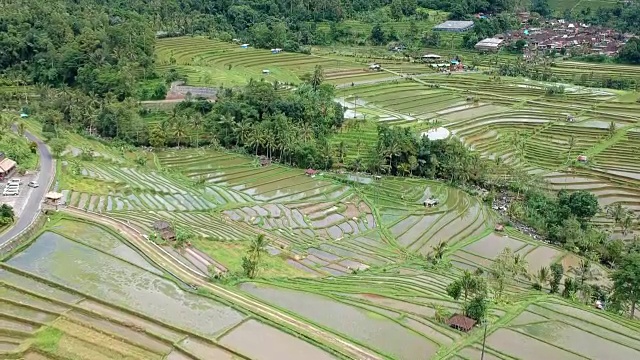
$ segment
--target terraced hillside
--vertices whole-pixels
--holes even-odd
[[[341,98],[350,110],[356,107],[361,114],[370,113],[369,118],[385,123],[410,127],[418,134],[439,127],[462,140],[485,157],[545,178],[552,189],[585,189],[597,194],[601,207],[621,203],[633,211],[638,212],[638,169],[634,162],[623,158],[631,159],[638,151],[637,147],[640,106],[631,94],[595,89],[590,89],[565,85],[563,94],[549,95],[548,90],[551,85],[528,80],[498,78],[479,75],[458,75],[434,77],[407,82],[392,82],[359,86],[341,90]],[[335,147],[341,140],[358,138],[359,130],[355,127],[336,136]],[[360,141],[374,147],[375,140],[365,136]],[[349,141],[348,157],[354,158],[353,141]],[[584,165],[577,161],[579,154],[588,157]],[[364,125],[372,120],[357,120]]]
[[[324,68],[326,81],[335,84],[348,84],[352,82],[365,81],[387,78],[394,75],[384,72],[369,71],[367,59],[357,61],[353,59],[339,56],[321,56],[282,52],[275,55],[268,50],[250,48],[242,48],[240,44],[228,43],[197,37],[179,37],[158,40],[156,51],[160,70],[175,69],[187,76],[187,81],[190,85],[233,86],[245,84],[251,79],[264,79],[268,81],[295,84],[300,82],[300,76],[313,71],[318,64]],[[405,73],[424,73],[429,70],[422,64],[407,65],[399,61],[382,64],[392,70],[401,70]]]

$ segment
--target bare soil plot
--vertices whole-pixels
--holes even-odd
[[[539,246],[528,254],[525,258],[528,263],[530,272],[534,272],[538,271],[542,267],[549,267],[553,263],[556,258],[562,254],[562,252],[553,248],[545,246]]]

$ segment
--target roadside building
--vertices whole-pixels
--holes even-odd
[[[504,40],[499,38],[487,38],[480,41],[474,46],[477,50],[481,51],[490,52],[495,52],[499,50],[502,46],[504,42]]]
[[[16,167],[16,162],[6,157],[4,153],[0,151],[0,180],[3,180],[9,177],[15,169]]]
[[[59,205],[61,205],[62,200],[64,196],[62,193],[54,192],[49,192],[45,194],[44,203],[44,209],[53,209],[57,210]]]
[[[436,31],[459,32],[464,32],[469,30],[474,27],[474,21],[447,21],[438,25],[433,28]]]

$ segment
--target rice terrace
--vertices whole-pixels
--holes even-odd
[[[533,39],[520,47],[512,34],[541,27],[556,30],[570,21],[580,28],[611,26],[624,35],[635,29],[616,22],[616,8],[622,20],[639,6],[635,2],[583,1],[466,4],[462,10],[435,2],[373,1],[366,10],[354,2],[249,4],[188,4],[163,1],[108,5],[93,1],[37,0],[5,7],[0,45],[12,49],[0,57],[0,187],[0,359],[55,360],[361,359],[366,360],[439,360],[640,359],[640,94],[640,55],[621,43],[617,53],[582,54],[573,47],[533,50]],[[512,43],[493,53],[478,52],[473,44],[500,31]],[[446,20],[467,21],[468,30],[439,32],[431,29]],[[640,46],[640,39],[628,36],[625,41]],[[29,22],[34,34],[19,30]]]

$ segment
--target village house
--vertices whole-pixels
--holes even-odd
[[[16,168],[16,162],[6,157],[4,153],[0,151],[0,180],[3,180],[9,177]]]
[[[499,50],[502,46],[504,42],[504,40],[499,38],[488,38],[480,41],[474,46],[476,50],[487,52],[495,52]]]

